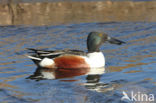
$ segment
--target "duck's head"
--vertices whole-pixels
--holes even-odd
[[[126,43],[122,41],[108,36],[106,33],[94,32],[90,32],[92,33],[89,33],[87,40],[87,44],[88,52],[98,52],[101,45],[102,43],[103,45],[103,43],[108,41],[109,43],[114,44],[120,45],[124,43]]]

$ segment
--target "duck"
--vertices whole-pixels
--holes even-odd
[[[49,70],[58,70],[59,68],[68,69],[93,68],[97,68],[104,67],[105,65],[105,58],[103,52],[101,51],[100,50],[101,45],[107,42],[111,43],[112,44],[120,45],[125,43],[125,42],[120,40],[113,37],[108,36],[108,34],[101,32],[91,32],[88,34],[87,41],[87,52],[80,50],[45,50],[39,49],[27,48],[31,54],[26,56],[31,59],[37,66],[38,67],[51,69]]]

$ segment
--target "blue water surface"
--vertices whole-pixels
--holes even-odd
[[[25,26],[21,25],[17,26],[0,26],[0,69],[0,102],[3,103],[130,103],[126,100],[121,100],[123,91],[130,93],[133,91],[137,93],[139,92],[142,93],[151,94],[155,95],[155,100],[156,98],[156,34],[156,22],[103,22],[101,23],[85,23],[75,24],[61,25],[39,26]],[[25,56],[28,54],[26,48],[34,48],[50,50],[67,49],[76,49],[80,50],[87,51],[86,46],[86,41],[88,33],[92,31],[98,31],[108,33],[110,36],[115,37],[126,42],[126,44],[118,46],[106,43],[101,47],[106,59],[105,73],[99,76],[92,75],[88,77],[89,78],[94,78],[92,83],[88,83],[88,82],[87,75],[78,76],[70,78],[59,79],[51,80],[43,80],[37,81],[25,78],[31,75],[35,72],[36,68],[32,61]],[[69,82],[68,80],[74,80]]]

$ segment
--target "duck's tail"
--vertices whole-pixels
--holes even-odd
[[[43,59],[40,58],[28,55],[26,55],[27,57],[33,60],[36,60],[41,61]]]
[[[33,56],[27,55],[27,57],[31,59],[38,67],[45,67],[51,65],[55,64],[54,63],[53,59],[47,58],[41,58]]]
[[[39,67],[40,66],[39,63],[43,60],[41,58],[31,55],[24,55],[29,58]]]

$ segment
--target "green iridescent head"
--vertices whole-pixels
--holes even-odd
[[[88,52],[96,52],[101,51],[99,49],[102,44],[107,41],[110,43],[120,45],[123,43],[126,43],[124,42],[119,40],[108,36],[106,33],[94,32],[90,32],[87,39],[87,44]]]

